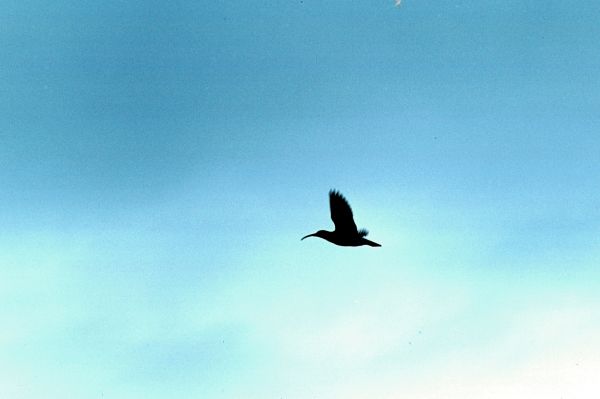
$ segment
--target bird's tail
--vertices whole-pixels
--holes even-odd
[[[365,238],[363,238],[363,242],[367,245],[374,247],[381,247],[381,245],[372,241],[369,240]]]

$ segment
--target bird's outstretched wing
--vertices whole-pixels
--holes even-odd
[[[342,194],[332,189],[329,193],[330,204],[331,218],[335,226],[335,230],[345,234],[358,234],[357,228],[353,218],[352,210],[346,199],[344,198]]]

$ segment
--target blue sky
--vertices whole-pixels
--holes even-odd
[[[6,1],[0,19],[0,280],[0,396],[14,398],[166,398],[466,398],[596,398],[600,351],[600,256],[599,159],[600,55],[598,51],[600,4],[593,1],[455,1],[351,2],[285,1],[255,2],[17,1]],[[352,204],[358,226],[368,228],[380,248],[340,248],[317,239],[298,240],[315,230],[331,228],[326,194],[330,188],[340,189]]]

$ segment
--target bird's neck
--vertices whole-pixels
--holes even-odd
[[[320,237],[328,241],[337,245],[341,245],[340,243],[340,239],[339,235],[332,231],[323,231],[320,233]]]

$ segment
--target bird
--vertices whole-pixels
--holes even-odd
[[[326,240],[336,245],[343,246],[357,246],[368,245],[374,247],[381,247],[381,245],[365,238],[369,232],[365,229],[358,230],[353,218],[352,210],[346,198],[338,191],[333,189],[329,191],[329,197],[331,218],[335,226],[334,231],[330,231],[320,230],[312,234],[304,236],[301,241],[308,237],[318,237]]]

